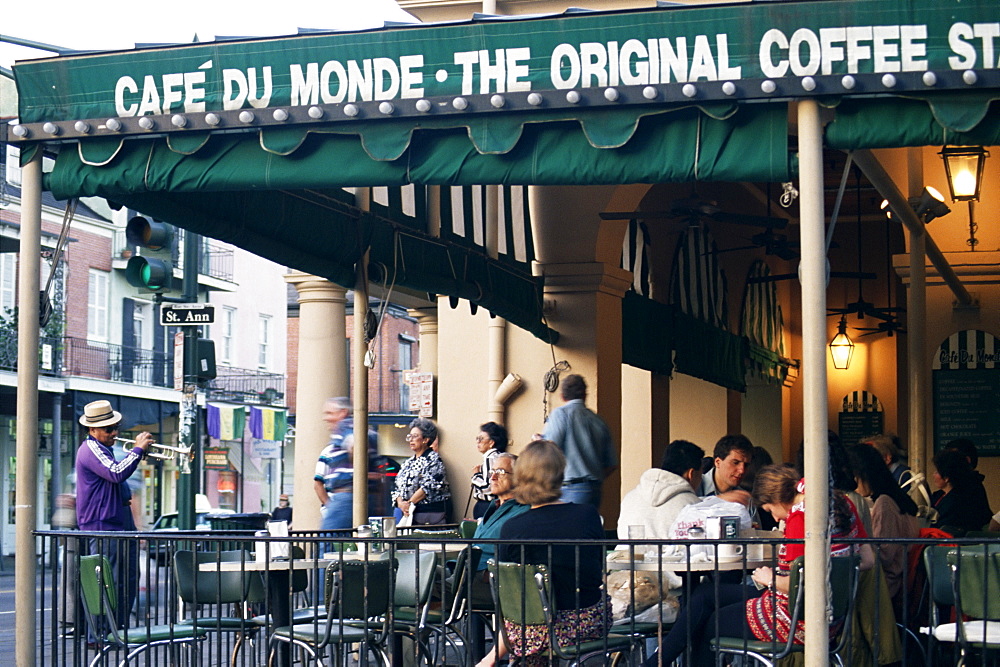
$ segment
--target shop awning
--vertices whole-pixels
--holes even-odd
[[[786,117],[788,100],[818,97],[838,109],[826,139],[831,147],[861,148],[946,143],[996,143],[998,121],[991,102],[1000,84],[993,44],[972,26],[996,26],[995,0],[820,1],[659,7],[615,12],[573,12],[551,17],[479,17],[469,22],[346,33],[324,33],[78,55],[20,63],[14,67],[20,98],[20,124],[11,129],[10,141],[24,147],[23,159],[43,144],[59,149],[58,161],[44,183],[58,197],[103,196],[174,224],[242,247],[292,267],[351,285],[354,261],[369,247],[375,265],[397,266],[401,247],[407,251],[406,270],[396,276],[399,286],[470,299],[549,341],[553,334],[541,323],[538,283],[467,247],[377,215],[363,215],[345,201],[339,188],[360,186],[571,185],[713,181],[782,182],[794,177]]]

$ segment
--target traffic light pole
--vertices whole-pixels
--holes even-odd
[[[193,530],[195,526],[195,500],[199,480],[196,447],[198,441],[197,396],[198,376],[198,350],[199,328],[195,326],[186,326],[184,332],[183,397],[182,395],[179,435],[181,448],[190,448],[190,454],[179,461],[179,474],[177,488],[178,527],[182,530]],[[194,303],[198,301],[198,269],[200,261],[200,236],[187,232],[184,239],[183,276],[183,302]]]

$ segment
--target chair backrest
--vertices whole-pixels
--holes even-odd
[[[386,615],[390,607],[392,588],[392,576],[397,561],[384,560],[372,561],[345,561],[333,560],[326,570],[328,619],[340,618],[345,619],[366,619]]]
[[[950,567],[947,560],[948,553],[953,547],[942,545],[930,545],[923,550],[923,558],[931,599],[935,604],[951,606],[955,604]]]
[[[112,570],[106,557],[94,554],[80,557],[79,577],[84,607],[88,620],[95,635],[100,636],[101,616],[112,627],[117,625],[115,614],[117,602]]]
[[[960,618],[963,614],[969,618],[993,621],[1000,620],[1000,545],[999,544],[971,545],[949,551],[947,558],[952,568],[956,613]]]
[[[830,574],[829,578],[833,616],[835,620],[843,619],[851,613],[858,584],[858,571],[860,560],[858,556],[841,556],[830,558]]]
[[[398,564],[394,589],[393,604],[398,607],[416,607],[426,604],[430,597],[435,579],[437,554],[433,551],[427,550],[396,550],[396,557]]]
[[[516,625],[537,625],[548,624],[548,615],[541,591],[548,585],[548,600],[552,599],[547,567],[544,565],[497,562],[491,559],[489,566],[492,591],[502,618]],[[542,575],[542,589],[539,588],[535,575]]]
[[[461,537],[466,539],[470,539],[474,537],[475,532],[479,525],[478,521],[465,519],[460,523],[459,530]]]
[[[205,563],[244,562],[252,560],[250,553],[244,550],[231,550],[216,552],[197,552],[186,550],[178,550],[174,557],[174,572],[179,595],[184,602],[191,604],[224,604],[263,599],[263,586],[257,573],[243,570],[231,571],[202,571],[198,566]]]

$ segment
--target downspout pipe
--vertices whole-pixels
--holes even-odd
[[[501,424],[505,422],[505,407],[496,398],[498,390],[506,374],[506,320],[494,316],[489,322],[488,335],[487,398],[488,402],[487,413],[489,420]],[[500,186],[486,186],[485,245],[488,256],[492,259],[497,259],[499,252],[499,236],[500,232],[499,209]]]
[[[853,153],[854,160],[875,188],[886,198],[893,212],[914,236],[925,236],[926,255],[941,277],[952,291],[959,306],[972,306],[974,299],[962,283],[932,238],[926,234],[926,227],[910,206],[906,197],[902,194],[874,155],[868,150],[858,150]]]

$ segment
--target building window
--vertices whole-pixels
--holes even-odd
[[[16,305],[16,284],[17,254],[12,252],[0,253],[0,316],[7,317],[8,311],[13,309]]]
[[[259,315],[259,337],[258,360],[258,367],[262,369],[266,369],[270,367],[270,359],[271,317],[268,315]]]
[[[233,341],[235,325],[236,308],[224,307],[222,311],[221,326],[221,348],[220,353],[221,361],[227,363],[232,363],[233,359]]]
[[[413,342],[400,336],[398,354],[398,362],[400,370],[408,370],[412,369],[412,350]]]
[[[89,273],[88,308],[88,340],[108,341],[109,291],[109,273],[91,269]]]
[[[9,144],[6,146],[5,169],[5,179],[10,185],[20,186],[22,183],[20,161],[20,149]]]

